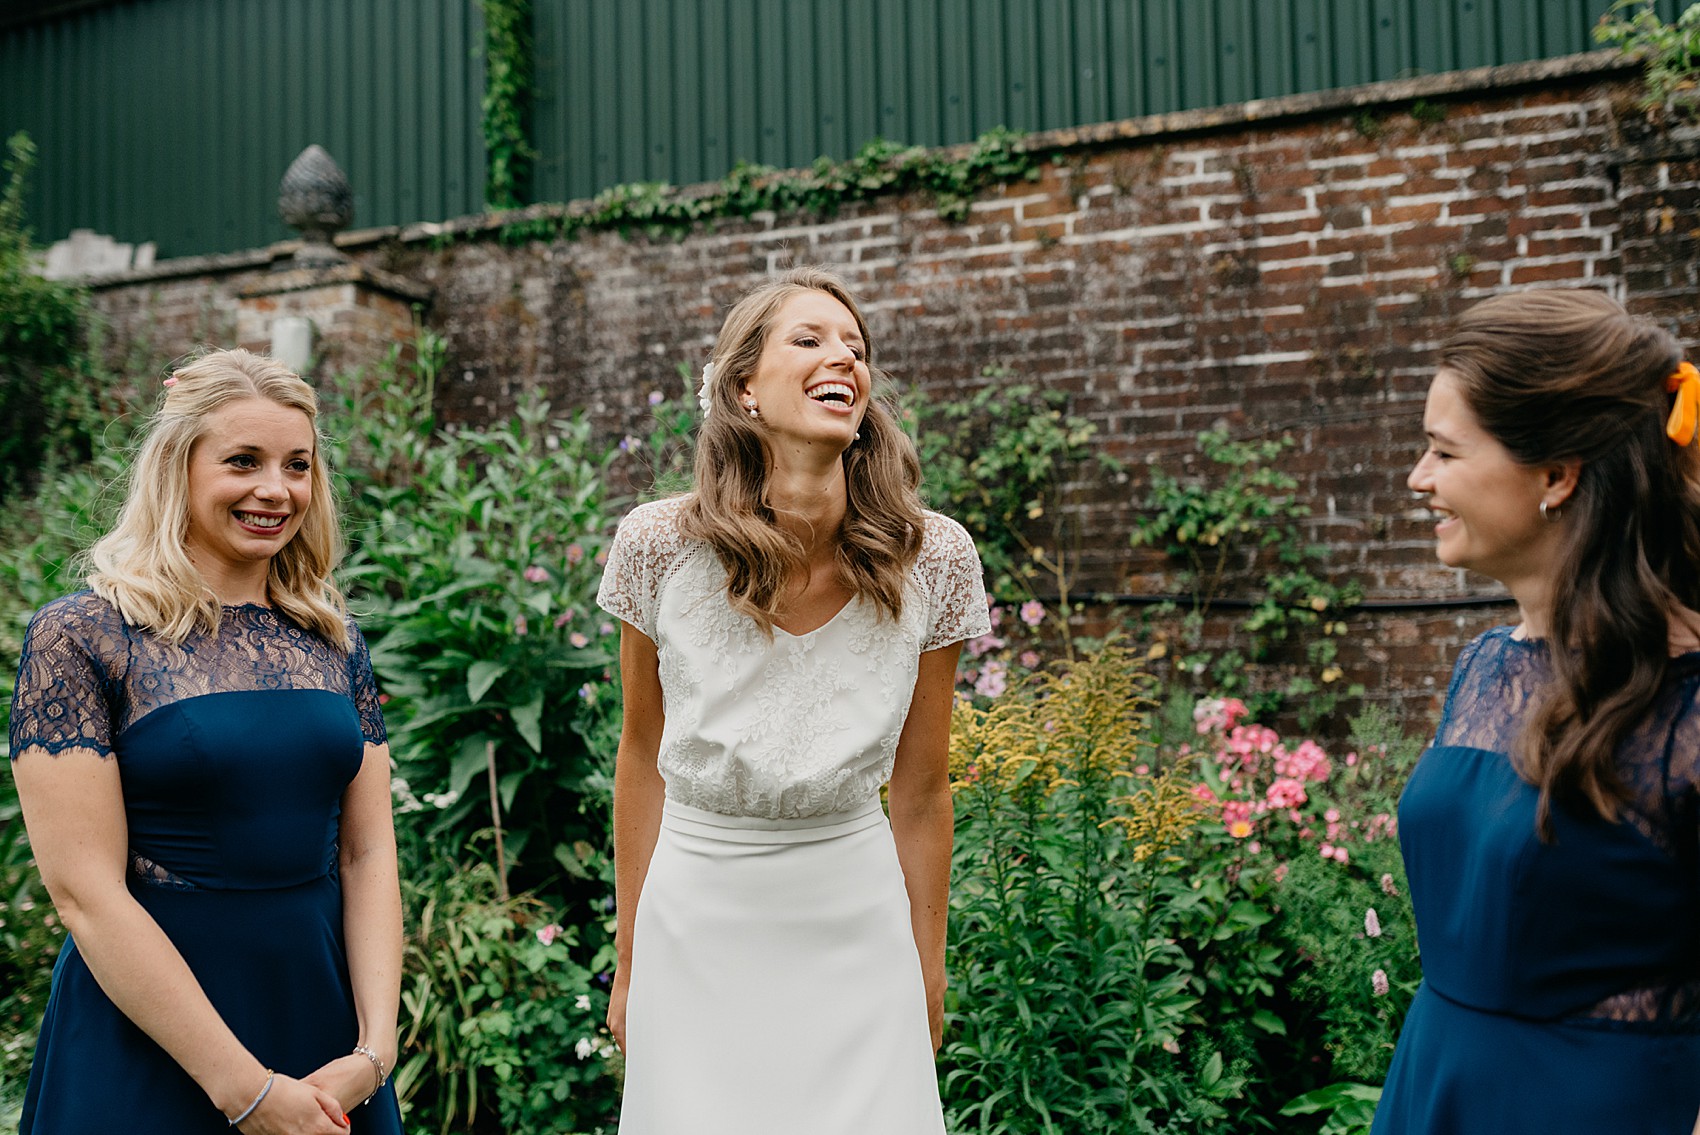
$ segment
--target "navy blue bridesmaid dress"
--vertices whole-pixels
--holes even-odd
[[[1400,836],[1416,915],[1424,978],[1405,1023],[1373,1129],[1375,1135],[1692,1135],[1700,1108],[1700,705],[1700,653],[1674,659],[1654,709],[1620,747],[1616,766],[1633,802],[1618,822],[1607,822],[1590,808],[1553,807],[1554,840],[1544,843],[1536,832],[1537,791],[1517,776],[1507,755],[1551,674],[1547,647],[1498,628],[1467,646],[1458,663],[1435,742],[1416,766],[1399,806]]]
[[[262,1064],[297,1078],[350,1051],[359,1038],[345,951],[337,845],[341,796],[361,766],[365,744],[386,740],[369,658],[356,630],[353,650],[345,654],[266,606],[225,607],[217,635],[196,633],[178,647],[128,625],[100,597],[82,592],[43,607],[28,630],[11,718],[11,753],[36,745],[56,754],[78,747],[119,761],[130,845],[129,890],[177,947],[221,1018]],[[22,1113],[22,1135],[91,1135],[130,1131],[212,1135],[229,1131],[225,1117],[172,1059],[115,1007],[98,986],[73,941],[67,940],[57,961]],[[401,1123],[392,1088],[350,1113],[355,1135],[400,1133]]]

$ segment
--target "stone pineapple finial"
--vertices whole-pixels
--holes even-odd
[[[331,244],[335,234],[347,226],[353,218],[353,194],[346,176],[329,154],[317,144],[307,146],[285,172],[279,187],[279,214],[286,224],[300,231],[303,243],[289,266],[295,267],[343,263],[348,258]]]

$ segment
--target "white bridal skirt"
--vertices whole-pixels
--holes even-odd
[[[619,1135],[942,1135],[944,1130],[920,969],[904,882],[889,824],[877,799],[853,811],[799,820],[769,820],[721,815],[668,802],[636,914],[626,1030],[627,1064]]]

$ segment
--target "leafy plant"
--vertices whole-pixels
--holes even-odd
[[[4,187],[0,187],[0,501],[13,505],[32,486],[43,463],[51,459],[68,466],[87,458],[91,451],[91,435],[97,416],[97,401],[85,351],[85,301],[79,289],[44,278],[34,271],[30,234],[25,222],[24,197],[28,178],[35,161],[35,147],[27,135],[19,131],[8,140]]]
[[[402,880],[410,914],[402,993],[404,1027],[395,1084],[410,1126],[422,1130],[513,1135],[611,1129],[603,1126],[617,1110],[619,1057],[603,1024],[608,994],[595,975],[612,967],[611,944],[587,958],[574,926],[562,926],[548,903],[532,895],[505,896],[496,870],[487,862],[458,863],[441,858],[416,865]]]
[[[1246,1070],[1196,1039],[1196,969],[1188,940],[1206,924],[1225,939],[1256,920],[1220,919],[1175,867],[1199,817],[1181,773],[1151,773],[1142,736],[1149,680],[1129,648],[1113,644],[992,701],[988,710],[960,704],[953,722],[950,759],[958,813],[951,919],[949,1026],[940,1062],[947,1110],[958,1130],[996,1132],[1131,1132],[1228,1130],[1226,1102],[1242,1093]]]
[[[681,235],[721,217],[746,217],[759,212],[811,212],[828,216],[847,203],[888,194],[918,192],[932,196],[940,216],[955,222],[966,218],[971,199],[992,186],[1040,177],[1038,157],[1022,145],[1022,135],[1001,129],[988,132],[967,146],[938,150],[873,139],[845,162],[822,157],[802,171],[786,171],[742,162],[712,187],[684,192],[664,182],[623,183],[604,190],[588,202],[551,215],[526,217],[503,226],[496,235],[504,243],[577,237],[580,233],[640,231],[650,236]]]
[[[486,154],[485,203],[489,209],[508,209],[522,205],[536,151],[529,141],[528,122],[533,80],[533,56],[530,31],[532,17],[530,0],[478,0],[484,23],[485,87],[481,101],[482,131]]]
[[[1186,608],[1183,612],[1182,641],[1187,653],[1175,661],[1179,674],[1202,678],[1212,690],[1246,696],[1257,715],[1292,706],[1307,726],[1334,707],[1339,693],[1331,687],[1343,677],[1335,639],[1347,631],[1342,613],[1362,595],[1355,581],[1338,584],[1311,569],[1326,557],[1326,548],[1305,542],[1300,524],[1311,511],[1296,498],[1297,480],[1275,464],[1293,440],[1236,441],[1220,430],[1198,434],[1197,448],[1208,464],[1207,472],[1183,481],[1156,465],[1150,466],[1150,486],[1143,505],[1147,515],[1135,522],[1131,543],[1158,547],[1185,563]],[[1206,619],[1236,583],[1245,596],[1237,605],[1247,612],[1235,621],[1244,649],[1215,649],[1204,645]],[[1312,632],[1298,649],[1304,664],[1293,666],[1283,686],[1253,688],[1245,663],[1271,661],[1277,644],[1299,640],[1301,632]]]
[[[1649,110],[1676,106],[1680,102],[1692,109],[1694,92],[1700,80],[1700,4],[1689,4],[1673,23],[1667,24],[1659,17],[1655,0],[1616,0],[1594,29],[1596,42],[1615,44],[1622,52],[1639,57],[1643,64],[1645,90],[1641,105]]]
[[[591,752],[573,725],[613,661],[613,625],[595,609],[594,596],[611,519],[604,494],[609,466],[621,453],[598,451],[584,419],[554,419],[540,400],[523,402],[512,420],[491,428],[434,430],[429,401],[445,348],[428,332],[418,339],[413,381],[350,379],[336,388],[326,432],[345,447],[352,549],[343,575],[367,636],[386,706],[398,776],[398,810],[422,812],[416,834],[425,839],[495,827],[500,872],[518,859],[526,886],[540,885],[557,871],[589,879],[605,841],[596,784],[605,779],[607,754]]]
[[[1055,596],[1061,618],[1054,624],[1068,651],[1071,586],[1078,558],[1079,528],[1066,506],[1067,484],[1080,478],[1092,461],[1113,472],[1116,462],[1092,449],[1093,424],[1067,412],[1067,395],[1011,380],[1007,370],[987,367],[982,376],[988,381],[968,398],[934,401],[917,391],[905,398],[905,419],[915,436],[924,472],[923,493],[930,504],[961,522],[976,536],[992,595],[1006,603],[1033,602],[1046,591]]]

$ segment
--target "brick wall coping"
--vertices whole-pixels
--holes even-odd
[[[1049,153],[1102,147],[1132,140],[1199,134],[1423,99],[1449,98],[1487,91],[1501,91],[1589,77],[1629,75],[1640,65],[1613,48],[1587,53],[1394,80],[1040,132],[1024,137],[1022,149]],[[342,249],[364,248],[392,241],[410,244],[496,231],[515,223],[573,215],[591,207],[587,200],[539,204],[513,210],[476,214],[443,221],[368,228],[339,234],[334,243]],[[160,260],[148,268],[88,278],[83,283],[96,290],[167,279],[232,273],[263,267],[294,254],[301,242],[288,239],[263,248],[228,253]],[[685,197],[709,193],[716,183],[703,183],[678,190]],[[943,148],[945,152],[969,149],[961,145]]]

